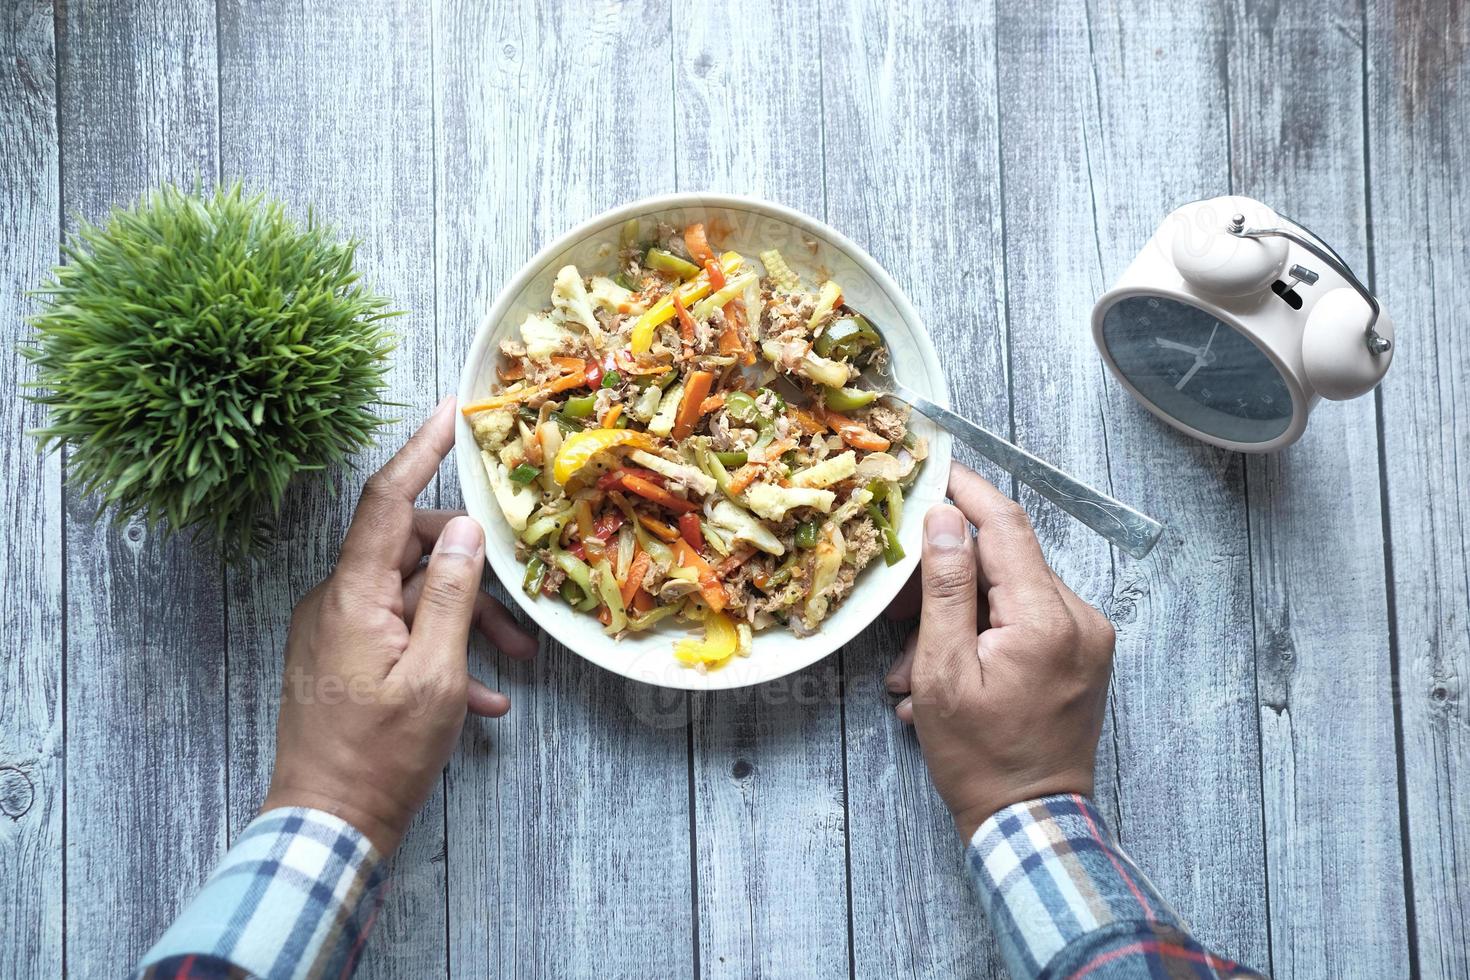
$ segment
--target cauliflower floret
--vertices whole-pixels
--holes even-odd
[[[516,416],[512,409],[495,409],[476,413],[469,419],[472,432],[476,442],[482,449],[493,450],[504,444],[513,430]]]
[[[591,279],[590,300],[594,306],[612,313],[641,313],[646,307],[642,304],[635,302],[635,294],[619,285],[610,278],[599,276]]]
[[[566,265],[559,271],[553,283],[551,299],[554,309],[562,315],[566,322],[580,325],[595,337],[601,335],[601,329],[595,318],[591,302],[579,272],[574,265]]]
[[[783,521],[787,511],[801,507],[811,507],[823,513],[829,513],[836,496],[833,491],[822,489],[791,487],[781,487],[766,483],[757,483],[745,490],[745,498],[751,509],[760,516],[773,521]]]
[[[857,468],[855,451],[848,450],[838,455],[831,457],[795,473],[790,478],[791,485],[797,487],[826,487],[852,476]]]
[[[509,526],[517,532],[525,530],[529,516],[540,500],[540,494],[535,490],[511,481],[507,468],[492,454],[482,450],[482,458],[492,490]]]
[[[573,338],[572,333],[549,317],[539,314],[529,314],[521,326],[520,331],[526,350],[526,356],[535,363],[546,363],[554,355],[566,348]]]
[[[692,466],[673,462],[643,450],[635,450],[628,455],[631,460],[669,479],[683,484],[702,496],[712,494],[716,488],[716,480]]]
[[[714,524],[727,531],[737,540],[743,540],[760,550],[776,556],[784,555],[786,549],[780,540],[766,527],[745,510],[725,500],[721,500],[709,509],[708,514]]]

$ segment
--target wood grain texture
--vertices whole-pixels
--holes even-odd
[[[1055,94],[1030,103],[1036,124],[1022,110],[1005,116],[1003,132],[1030,131],[1007,170],[1007,223],[1018,232],[1013,288],[1014,374],[1018,394],[1017,431],[1051,458],[1095,470],[1098,485],[1168,524],[1169,530],[1151,558],[1138,562],[1114,552],[1110,588],[1085,596],[1105,610],[1118,631],[1112,701],[1117,829],[1125,845],[1209,948],[1263,969],[1269,968],[1249,559],[1243,458],[1185,438],[1152,417],[1106,373],[1090,339],[1091,305],[1143,248],[1164,215],[1181,204],[1227,192],[1230,183],[1226,81],[1226,13],[1218,4],[1172,5],[1151,0],[1100,1],[1084,6],[1059,5],[1048,19],[1078,40],[1078,49],[1051,43],[1047,57],[1028,62],[1021,43],[1002,77],[1002,105],[1018,105],[1025,87]],[[1034,511],[1059,572],[1072,586],[1088,582],[1096,539],[1058,513]],[[1071,390],[1063,414],[1034,391]],[[1195,802],[1161,807],[1160,800]]]
[[[294,602],[331,571],[363,479],[396,451],[439,400],[434,317],[432,59],[427,8],[407,0],[358,4],[350,17],[325,6],[278,2],[224,2],[220,4],[221,144],[222,174],[280,197],[302,218],[309,207],[345,235],[362,239],[356,262],[367,284],[407,312],[391,324],[400,337],[385,399],[403,405],[383,412],[403,419],[380,434],[378,447],[356,458],[356,471],[337,475],[340,492],[334,497],[320,480],[303,480],[290,500],[278,548],[252,567],[229,573],[232,800],[232,831],[236,833],[255,815],[271,773],[285,631]],[[420,814],[394,861],[394,881],[364,957],[362,976],[428,977],[447,973],[443,797],[437,792]],[[432,488],[423,498],[429,507],[435,502]]]
[[[700,967],[703,977],[843,976],[848,970],[847,873],[840,692],[837,657],[831,657],[799,674],[748,690],[691,695]],[[713,4],[680,0],[672,5],[677,189],[726,191],[761,196],[818,216],[823,214],[822,50],[819,44],[792,46],[789,40],[807,33],[806,13],[790,4],[733,2]]]
[[[1408,951],[1401,851],[1379,470],[1373,401],[1319,405],[1303,440],[1283,453],[1249,459],[1248,473],[1261,749],[1274,972],[1280,977],[1371,977],[1403,975]],[[1234,188],[1304,222],[1362,271],[1366,237],[1361,9],[1324,1],[1295,7],[1241,6],[1231,16],[1230,99]]]
[[[1002,232],[997,137],[995,22],[990,5],[896,4],[855,1],[824,4],[822,23],[828,221],[868,249],[895,276],[925,318],[946,363],[951,401],[1004,433],[1008,428]],[[963,845],[929,781],[913,732],[895,720],[883,680],[913,624],[897,625],[881,620],[843,651],[854,971],[857,977],[1000,976],[998,954],[962,865]]]
[[[1397,661],[1396,692],[1401,721],[1405,804],[1420,977],[1464,980],[1470,976],[1470,808],[1467,767],[1470,757],[1470,499],[1465,476],[1470,470],[1470,347],[1462,312],[1470,306],[1470,247],[1465,233],[1470,217],[1464,186],[1470,168],[1470,12],[1463,6],[1403,1],[1370,4],[1367,19],[1369,149],[1373,251],[1369,270],[1374,287],[1399,329],[1395,360],[1381,392],[1381,430],[1387,497]]]
[[[24,320],[38,305],[27,297],[58,259],[59,209],[59,148],[56,124],[54,23],[50,3],[18,0],[0,4],[0,242],[0,342],[8,354],[0,362],[0,427],[10,435],[0,447],[0,525],[8,529],[0,556],[0,621],[7,625],[11,639],[0,666],[0,937],[0,977],[57,976],[62,970],[63,893],[62,548],[60,453],[39,456],[34,441],[18,433],[44,424],[45,413],[17,397],[20,385],[34,374],[14,349],[31,335]]]
[[[66,958],[68,970],[82,976],[121,975],[148,948],[198,888],[223,851],[226,837],[223,598],[218,560],[180,538],[165,542],[139,522],[94,524],[95,504],[69,491],[66,495]],[[156,0],[146,3],[64,7],[58,23],[63,207],[66,214],[102,220],[113,203],[128,203],[163,180],[209,180],[216,170],[217,109],[214,5],[192,0]]]
[[[449,946],[452,972],[465,975],[588,977],[679,977],[693,974],[695,926],[691,906],[688,707],[682,694],[660,691],[604,673],[548,639],[534,665],[504,661],[495,673],[514,706],[501,721],[471,721],[448,773]],[[473,333],[496,291],[546,240],[617,202],[673,188],[670,9],[662,0],[623,3],[439,3],[434,14],[440,377],[455,385]],[[445,502],[459,500],[453,475],[445,479]]]

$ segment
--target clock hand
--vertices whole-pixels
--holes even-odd
[[[1155,337],[1154,340],[1157,346],[1169,349],[1185,352],[1197,357],[1202,353],[1201,349],[1189,346],[1176,341],[1161,337]]]
[[[1181,390],[1195,374],[1198,371],[1204,366],[1204,362],[1197,358],[1194,363],[1175,385],[1176,390]]]
[[[1219,327],[1219,323],[1217,321],[1213,328],[1205,346],[1197,356],[1203,358],[1208,354]]]

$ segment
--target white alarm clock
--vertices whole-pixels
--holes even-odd
[[[1288,220],[1256,200],[1233,195],[1190,203],[1171,213],[1113,287],[1096,302],[1092,317],[1093,337],[1110,371],[1152,414],[1193,437],[1234,451],[1274,451],[1298,440],[1318,399],[1345,400],[1368,392],[1382,379],[1392,359],[1394,331],[1391,321],[1337,253],[1307,229]]]

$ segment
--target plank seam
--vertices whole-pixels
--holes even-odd
[[[67,459],[64,448],[58,448],[60,508],[60,599],[61,659],[59,675],[60,716],[61,724],[60,779],[61,856],[60,963],[63,977],[68,975],[68,857],[68,712],[69,624],[66,483]],[[65,243],[65,203],[62,125],[62,79],[63,5],[53,5],[53,72],[57,182],[57,209],[58,261],[62,259],[61,249]]]
[[[1384,555],[1384,573],[1390,696],[1393,723],[1400,847],[1405,907],[1404,911],[1410,980],[1419,980],[1421,971],[1408,800],[1408,784],[1404,732],[1395,572],[1387,468],[1387,451],[1382,388],[1378,385],[1373,391],[1381,531]],[[1363,185],[1365,232],[1365,276],[1368,289],[1376,293],[1376,259],[1372,185],[1372,161],[1368,46],[1369,32],[1367,0],[1360,3],[1360,73],[1364,180]]]

